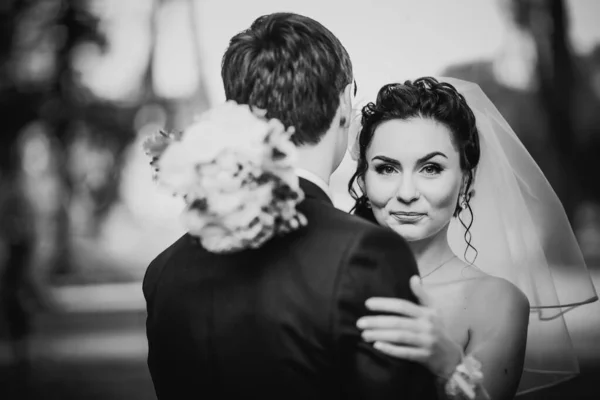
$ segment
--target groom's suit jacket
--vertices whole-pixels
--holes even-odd
[[[358,318],[369,313],[363,303],[371,296],[388,296],[416,301],[409,289],[409,277],[417,273],[415,261],[406,244],[397,234],[336,209],[323,191],[309,181],[301,179],[301,186],[307,197],[298,207],[308,220],[308,226],[290,234],[275,238],[259,249],[224,255],[212,254],[205,250],[190,235],[185,235],[151,262],[144,279],[143,290],[147,303],[148,364],[157,396],[160,400],[245,398],[312,399],[436,399],[435,379],[420,365],[386,356],[364,341],[356,324]]]

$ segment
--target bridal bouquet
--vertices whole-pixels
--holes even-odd
[[[296,149],[290,138],[294,128],[286,129],[279,120],[265,118],[265,112],[229,101],[201,115],[199,119],[182,133],[158,133],[145,141],[144,150],[151,159],[155,179],[174,194],[183,197],[186,205],[182,218],[189,233],[197,238],[207,250],[217,253],[235,252],[247,248],[257,248],[274,236],[295,230],[307,223],[306,218],[296,210],[296,205],[304,198],[294,168]]]

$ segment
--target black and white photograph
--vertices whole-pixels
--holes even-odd
[[[577,400],[600,398],[600,183],[600,0],[331,0],[0,0],[0,400],[156,400],[273,398],[293,400]]]

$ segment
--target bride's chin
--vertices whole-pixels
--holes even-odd
[[[424,228],[413,224],[400,224],[396,223],[387,223],[388,227],[407,241],[409,242],[422,240],[425,236]]]
[[[397,232],[404,240],[410,243],[411,242],[418,242],[424,239],[423,235],[413,234],[401,233]]]

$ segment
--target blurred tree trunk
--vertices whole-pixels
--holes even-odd
[[[567,11],[563,0],[530,0],[530,6],[528,12],[528,17],[524,18],[525,26],[533,36],[537,51],[538,97],[545,111],[544,115],[548,121],[548,130],[547,134],[549,141],[553,147],[559,150],[555,153],[559,158],[555,161],[562,167],[562,188],[560,196],[568,216],[572,220],[578,204],[582,201],[581,182],[579,180],[578,167],[580,159],[577,152],[578,142],[574,122],[575,91],[578,85],[574,58],[569,41],[569,32]]]
[[[180,0],[187,7],[187,14],[179,23],[187,25],[189,36],[184,39],[190,42],[193,54],[193,61],[198,79],[198,83],[191,95],[165,98],[157,95],[153,89],[154,55],[156,48],[157,36],[161,34],[161,29],[168,29],[168,27],[158,25],[158,16],[163,6],[168,6],[169,0],[159,0],[154,3],[151,25],[152,47],[152,54],[145,75],[146,100],[150,103],[155,102],[161,106],[167,113],[166,130],[182,130],[193,122],[194,118],[208,108],[209,101],[206,89],[204,72],[202,66],[201,43],[200,45],[197,13],[197,0]]]
[[[194,0],[188,0],[190,9],[192,12],[189,13],[189,19],[191,26],[192,40],[198,73],[199,79],[199,84],[192,99],[193,110],[197,113],[203,111],[209,107],[210,103],[207,92],[205,71],[203,67],[202,52],[202,46],[199,37],[200,37],[198,23],[197,12],[197,2]]]

